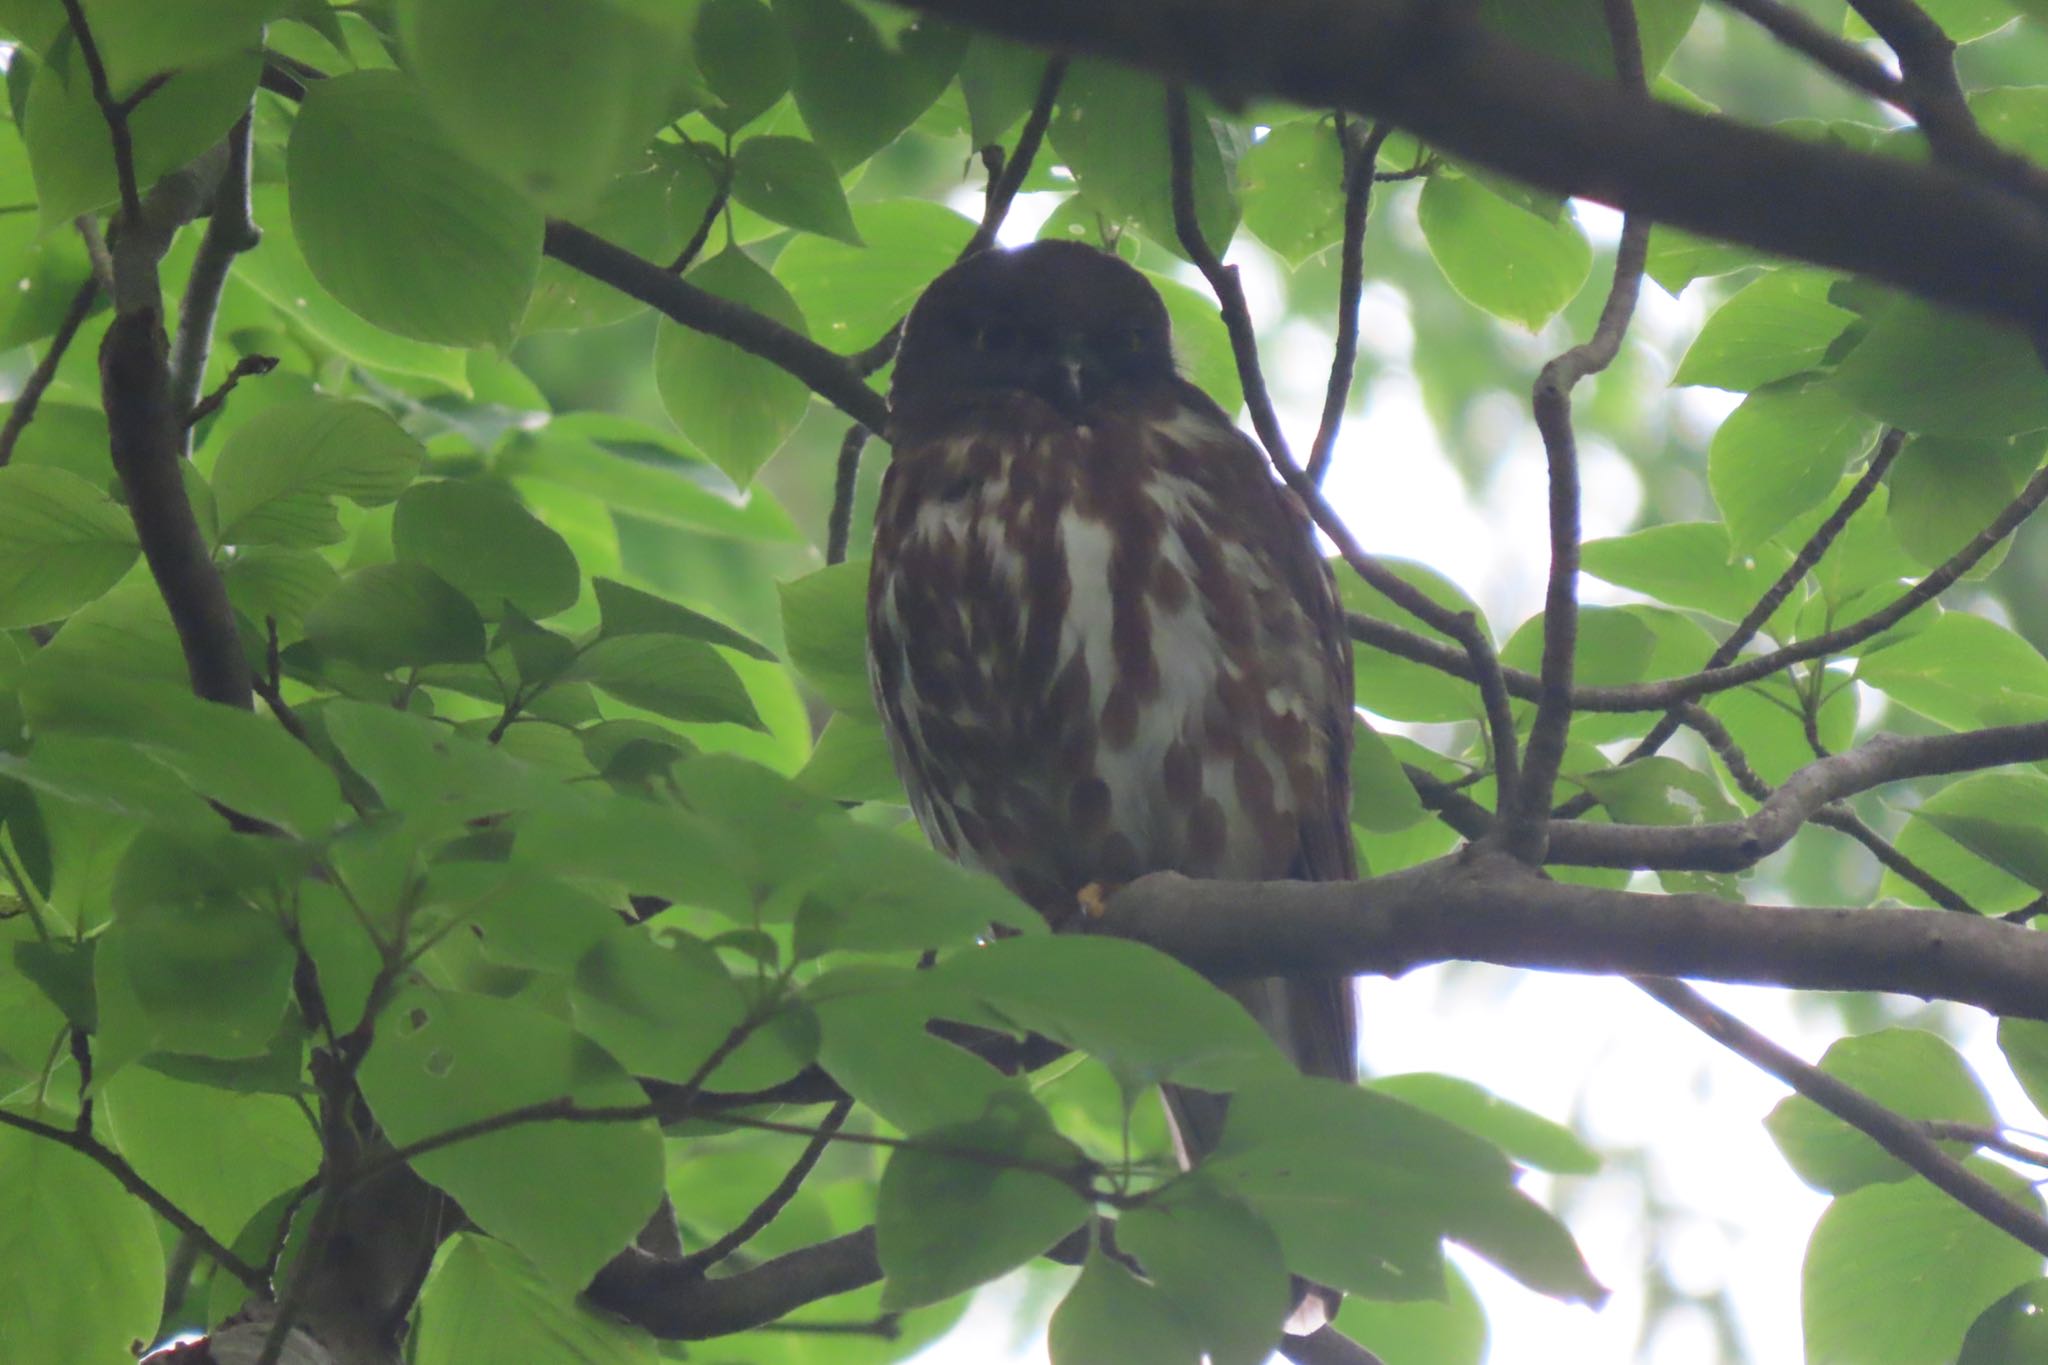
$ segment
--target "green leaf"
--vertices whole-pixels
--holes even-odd
[[[90,266],[77,234],[58,230],[47,234],[33,215],[17,213],[0,220],[0,278],[14,283],[0,294],[0,347],[14,347],[42,339],[56,331],[69,310],[71,301],[90,274]],[[32,425],[17,442],[14,461],[22,462],[38,438]],[[6,137],[0,136],[0,158],[22,156],[18,143],[9,149]],[[37,425],[50,416],[57,405],[46,402],[40,412]],[[95,453],[104,459],[104,443]]]
[[[1918,1177],[1904,1182],[1868,1186],[1835,1199],[1814,1229],[1804,1261],[1802,1291],[1806,1358],[1815,1365],[1934,1365],[1952,1359],[1976,1316],[2019,1284],[2040,1275],[2040,1256]],[[2020,1177],[2002,1167],[1975,1160],[1968,1165],[2017,1204],[2039,1214],[2041,1197]]]
[[[724,132],[735,132],[771,108],[790,87],[797,62],[787,33],[767,6],[758,0],[707,0],[699,9],[695,34],[695,56],[705,82],[723,104],[704,111],[707,117]]]
[[[2011,1292],[1978,1317],[1966,1335],[1956,1365],[2019,1365],[2048,1356],[2048,1279],[2037,1279]]]
[[[1443,1300],[1381,1301],[1354,1295],[1346,1298],[1334,1325],[1338,1331],[1374,1352],[1385,1365],[1483,1365],[1488,1348],[1488,1320],[1469,1281],[1454,1263],[1444,1268],[1448,1293]]]
[[[734,155],[731,195],[737,202],[776,222],[859,246],[861,240],[833,165],[816,144],[794,137],[769,135],[750,138],[739,144]]]
[[[1421,1072],[1376,1078],[1366,1083],[1369,1089],[1394,1097],[1496,1143],[1509,1157],[1535,1168],[1561,1174],[1590,1175],[1600,1169],[1600,1156],[1570,1129],[1512,1103],[1461,1077]]]
[[[380,705],[337,698],[323,703],[316,714],[327,738],[358,776],[369,783],[388,810],[402,812],[422,840],[455,832],[474,820],[545,803],[554,787],[497,746],[457,732],[446,725]]]
[[[1553,223],[1506,200],[1475,180],[1441,170],[1428,178],[1419,203],[1420,223],[1432,256],[1457,294],[1483,310],[1536,331],[1577,294],[1591,270],[1592,251],[1583,232],[1568,213]]]
[[[622,636],[646,634],[676,635],[728,647],[763,661],[775,662],[775,654],[748,636],[716,620],[662,597],[601,577],[593,583],[602,616],[600,636],[607,639]]]
[[[1915,299],[1900,298],[1873,318],[1865,337],[1842,361],[1833,381],[1842,394],[1870,417],[1910,431],[1962,437],[1997,438],[2048,427],[2048,376],[2022,330],[1985,319],[1944,310]]]
[[[114,1143],[137,1173],[224,1243],[230,1243],[267,1202],[315,1176],[321,1163],[318,1135],[298,1104],[282,1095],[234,1092],[172,1078],[143,1065],[125,1068],[104,1087],[98,1100]]]
[[[985,1114],[973,1121],[922,1132],[892,1154],[880,1182],[875,1215],[878,1256],[885,1276],[883,1308],[893,1310],[936,1302],[987,1281],[1043,1252],[1089,1216],[1089,1202],[1049,1169],[1083,1173],[1082,1154],[1056,1132],[1044,1110],[1028,1096],[1006,1092],[994,1096]],[[1040,1169],[1021,1169],[1011,1162],[1023,1162]]]
[[[1651,756],[1600,772],[1585,773],[1578,780],[1597,797],[1616,822],[1655,825],[1696,825],[1738,819],[1741,814],[1712,775],[1665,756]]]
[[[736,850],[709,823],[682,809],[621,797],[556,802],[521,821],[514,853],[522,863],[562,880],[589,881],[622,891],[660,895],[677,903],[715,909],[731,915],[748,915],[754,906],[734,861]]]
[[[1953,43],[1965,43],[1990,33],[2013,21],[2016,0],[1921,0],[1918,6]],[[1876,34],[1853,8],[1844,13],[1842,24],[1844,36],[1858,40],[1874,38]]]
[[[1393,751],[1372,727],[1360,719],[1355,721],[1351,769],[1354,795],[1351,814],[1352,823],[1378,832],[1406,829],[1426,817],[1426,812]]]
[[[763,543],[795,543],[802,539],[788,514],[765,487],[756,487],[740,494],[725,494],[700,485],[703,467],[660,450],[621,454],[568,430],[561,418],[541,432],[515,434],[497,453],[492,464],[497,473],[514,480],[526,496],[537,501],[558,489],[580,494],[650,524]]]
[[[289,641],[301,632],[306,613],[339,585],[339,575],[328,561],[312,550],[258,545],[242,549],[222,569],[222,578],[232,606],[259,626],[268,619],[275,619],[282,639]]]
[[[359,1076],[364,1096],[391,1140],[400,1146],[525,1106],[566,1098],[581,1109],[645,1105],[645,1094],[612,1058],[555,1018],[513,1001],[416,989],[401,993],[382,1014]],[[659,1130],[650,1118],[628,1122],[540,1122],[507,1127],[414,1158],[415,1171],[459,1200],[470,1220],[524,1253],[545,1276],[566,1289],[578,1290],[638,1232],[660,1197],[663,1161]]]
[[[1794,381],[1755,391],[1726,418],[1712,440],[1707,477],[1735,551],[1747,554],[1800,513],[1819,505],[1835,487],[1849,461],[1868,449],[1876,433],[1876,425],[1847,404],[1833,388],[1820,384]]]
[[[970,140],[978,148],[997,143],[1032,107],[1048,62],[1045,53],[986,33],[972,36],[960,63],[959,84],[968,111]]]
[[[108,124],[93,95],[83,59],[43,62],[35,71],[20,119],[45,229],[57,229],[79,215],[107,207],[120,199]],[[127,120],[137,185],[144,190],[215,145],[249,106],[261,63],[254,53],[243,53],[186,70],[168,80],[132,111]]]
[[[1662,224],[1653,226],[1645,272],[1670,294],[1676,296],[1694,279],[1723,275],[1754,266],[1769,264],[1773,259],[1751,248],[1699,237]]]
[[[150,75],[199,65],[258,47],[261,38],[260,25],[281,10],[280,0],[209,0],[205,3],[161,3],[157,0],[85,0],[81,7],[93,34],[114,93],[128,95]],[[59,43],[71,43],[65,12],[58,0],[17,0],[9,7],[21,13],[8,16],[10,30],[46,58],[57,57]]]
[[[655,375],[662,402],[678,429],[742,488],[792,432],[809,404],[809,389],[777,365],[727,342],[664,320],[656,336]],[[735,245],[691,270],[685,279],[714,294],[749,307],[798,332],[806,331],[804,318],[785,288]]]
[[[836,165],[847,170],[891,142],[935,101],[954,76],[966,44],[966,33],[928,18],[919,18],[906,29],[895,47],[884,42],[864,17],[841,0],[774,0],[774,13],[788,36],[795,55],[794,94],[801,117]]]
[[[660,935],[638,926],[618,926],[591,948],[576,966],[571,995],[577,1026],[634,1073],[686,1085],[697,1078],[702,1064],[761,1008],[774,1009],[702,1083],[716,1089],[739,1091],[762,1089],[789,1078],[810,1062],[817,1049],[817,1024],[807,1011],[755,999],[756,990],[731,977],[715,951],[700,939],[673,930]]]
[[[1919,1120],[1945,1120],[1988,1128],[1998,1125],[1989,1097],[1967,1063],[1945,1039],[1922,1029],[1892,1028],[1837,1040],[1821,1059],[1820,1068],[1903,1117]],[[1792,1095],[1779,1102],[1764,1121],[1767,1131],[1796,1173],[1809,1184],[1828,1193],[1843,1194],[1872,1183],[1905,1180],[1913,1174],[1905,1164],[1879,1147],[1872,1139],[1802,1095]],[[1951,1156],[1967,1155],[1969,1144],[1948,1144]]]
[[[1974,818],[1988,802],[1980,802],[1977,791],[1967,778],[1940,791],[1910,815],[1894,841],[1899,851],[1929,875],[1937,878],[1980,913],[1999,914],[2020,908],[2038,898],[2040,889],[1979,855],[1941,829],[1944,804],[1954,803],[1959,809],[1966,829],[1974,827],[1987,836],[1987,845],[2000,835],[2024,845],[2032,836],[2010,825],[2000,829],[1997,810],[1987,821]],[[1888,870],[1879,889],[1882,895],[1913,905],[1933,905],[1929,895]],[[1934,819],[1924,817],[1927,806],[1934,806]]]
[[[24,1361],[113,1361],[129,1359],[134,1342],[153,1340],[161,1311],[164,1286],[164,1253],[151,1212],[90,1158],[48,1139],[0,1126],[0,1281],[0,1338],[11,1357]],[[91,1311],[69,1311],[89,1303]]]
[[[324,652],[378,670],[478,660],[484,655],[484,626],[476,606],[438,575],[418,564],[375,564],[352,573],[306,616],[306,638]]]
[[[1043,929],[1043,921],[1001,884],[890,832],[835,816],[812,833],[805,855],[823,863],[816,868],[784,869],[782,875],[806,894],[797,919],[796,952],[805,958],[832,949],[882,951],[946,947],[974,941],[996,922],[1027,933]]]
[[[440,1246],[420,1293],[409,1349],[412,1365],[465,1365],[481,1359],[518,1360],[533,1365],[658,1365],[662,1355],[645,1331],[584,1307],[575,1288],[549,1280],[507,1243],[461,1231]],[[610,1173],[590,1172],[585,1177],[602,1179]]]
[[[526,307],[541,259],[541,213],[500,182],[475,168],[439,139],[414,84],[394,71],[361,71],[314,83],[302,104],[288,150],[291,222],[312,274],[338,299],[376,325],[417,340],[460,346],[510,342]]]
[[[1047,1332],[1051,1365],[1095,1365],[1113,1360],[1121,1365],[1195,1365],[1200,1355],[1200,1344],[1167,1296],[1097,1248],[1091,1249],[1078,1278],[1052,1316]]]
[[[1855,677],[1937,722],[1956,728],[2026,722],[2048,717],[2048,660],[2029,642],[2005,626],[1966,612],[1947,612],[1931,621],[1924,628],[1859,660]]]
[[[712,646],[683,636],[636,634],[600,640],[585,649],[566,677],[589,682],[619,700],[679,721],[730,721],[757,729],[765,728],[743,683],[733,668]]]
[[[1726,621],[1740,621],[1790,564],[1791,556],[1775,544],[1761,543],[1739,557],[1731,546],[1727,528],[1718,522],[1681,522],[1650,527],[1621,536],[1587,541],[1582,548],[1582,568],[1597,578],[1648,595],[1671,606],[1702,611]]]
[[[2040,806],[2032,804],[2048,799],[2048,778],[2032,772],[1980,773],[1949,786],[1914,812],[1917,818],[1935,827],[1972,853],[2038,890],[2048,891],[2048,830],[2043,830],[2038,817]]]
[[[1247,150],[1238,164],[1239,189],[1246,227],[1287,262],[1296,265],[1342,240],[1344,155],[1331,122],[1318,116],[1281,124]]]
[[[0,628],[23,627],[61,620],[114,585],[134,563],[140,552],[131,518],[103,492],[71,473],[55,467],[17,462],[0,469]]]
[[[2000,1048],[2029,1099],[2040,1109],[2048,1099],[2048,1022],[2008,1017],[1999,1020],[1997,1037]]]
[[[1213,295],[1159,273],[1147,271],[1146,276],[1160,295],[1169,316],[1176,360],[1187,377],[1212,397],[1226,414],[1236,415],[1243,403],[1241,384],[1229,335]]]
[[[1055,150],[1071,171],[1091,203],[1114,219],[1135,222],[1148,239],[1184,257],[1174,223],[1163,82],[1158,77],[1104,61],[1083,58],[1070,64],[1048,134]],[[1209,124],[1204,102],[1191,95],[1192,176],[1197,220],[1208,245],[1220,256],[1229,244],[1238,220],[1238,209],[1217,137]]]
[[[797,300],[815,338],[835,350],[852,351],[869,346],[902,319],[928,284],[952,264],[975,230],[967,218],[942,205],[912,198],[857,205],[851,216],[864,247],[809,234],[792,240],[775,261],[774,275]]]
[[[2038,434],[2014,440],[1976,441],[1927,436],[1915,437],[1904,445],[1889,471],[1888,521],[1902,548],[1925,568],[1937,567],[1968,545],[2009,504],[2041,461],[2044,439]],[[1984,575],[2002,560],[2010,540],[2000,543],[1971,570],[1972,577]]]
[[[345,815],[334,773],[272,720],[241,709],[199,699],[182,686],[76,670],[45,667],[30,678],[21,691],[23,710],[39,732],[120,741],[134,746],[179,775],[198,792],[238,812],[264,820],[309,840],[325,837]]]
[[[819,1061],[847,1091],[899,1130],[914,1131],[975,1119],[998,1091],[1023,1092],[1024,1084],[927,1030],[929,1019],[948,1008],[945,993],[935,990],[924,972],[874,965],[838,968],[819,977],[805,992],[820,1026]],[[956,1002],[949,1007],[956,1013],[965,1007]]]
[[[1373,649],[1357,650],[1354,673],[1357,702],[1371,712],[1395,721],[1449,722],[1476,718],[1480,708],[1473,685],[1434,668]],[[1415,619],[1339,562],[1333,564],[1343,607],[1423,635],[1456,650],[1461,647]],[[1483,614],[1461,589],[1427,565],[1383,556],[1379,562],[1401,579],[1450,612],[1471,612],[1482,635],[1489,633]]]
[[[398,498],[392,526],[394,553],[400,563],[418,563],[440,575],[481,608],[486,619],[496,619],[505,603],[534,619],[545,618],[574,606],[580,592],[578,566],[568,544],[499,486],[476,480],[448,480],[415,484]]]
[[[590,209],[575,216],[579,225],[638,255],[661,262],[672,261],[701,221],[715,194],[716,182],[703,157],[685,152],[679,155],[659,156],[646,165],[613,178],[599,190]],[[644,311],[647,305],[556,260],[544,259],[519,330],[524,334],[557,329],[582,329],[608,325]]]
[[[363,402],[314,396],[264,408],[240,423],[226,441],[211,473],[223,540],[231,544],[323,545],[345,538],[331,499],[340,495],[361,506],[377,506],[393,501],[408,487],[425,457],[425,449],[383,410]]]
[[[262,240],[254,250],[237,256],[227,295],[232,301],[243,286],[278,311],[275,316],[296,335],[299,329],[323,346],[376,369],[431,379],[452,392],[468,391],[464,352],[399,336],[363,318],[343,304],[314,277],[293,234],[285,184],[258,184],[251,191],[255,219],[262,225]]]
[[[838,711],[865,717],[874,714],[866,660],[866,603],[868,562],[862,558],[821,569],[799,578],[777,584],[789,661],[806,682]]]
[[[1703,385],[1746,392],[1817,367],[1839,335],[1857,318],[1855,314],[1828,301],[1835,277],[1818,271],[1786,268],[1768,271],[1727,299],[1711,316],[1685,354],[1672,381],[1673,385]]]
[[[555,212],[579,210],[676,112],[672,95],[689,65],[689,9],[629,0],[576,0],[536,10],[518,0],[406,0],[397,7],[398,31],[421,94],[452,144],[474,162]]]
[[[1104,1062],[1129,1093],[1168,1080],[1217,1091],[1230,1091],[1282,1072],[1286,1067],[1270,1038],[1235,1000],[1171,958],[1135,942],[1090,936],[1046,935],[1008,940],[956,954],[932,972],[934,985],[975,999],[1012,1030],[1039,1033]]]
[[[885,735],[878,723],[842,712],[832,715],[815,743],[812,754],[793,780],[808,790],[836,800],[908,804]]]
[[[1212,1365],[1262,1365],[1268,1358],[1290,1305],[1289,1285],[1280,1243],[1271,1229],[1246,1207],[1197,1176],[1173,1181],[1152,1199],[1121,1216],[1117,1223],[1118,1248],[1136,1257],[1163,1301],[1172,1330],[1163,1339],[1185,1341],[1190,1335]],[[1078,1352],[1069,1358],[1082,1362],[1131,1359],[1121,1353],[1093,1354]],[[1081,1284],[1068,1294],[1067,1306],[1081,1299]]]

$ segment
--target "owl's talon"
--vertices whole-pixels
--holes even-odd
[[[1100,882],[1089,882],[1076,893],[1076,900],[1083,914],[1091,919],[1100,920],[1107,914],[1109,898],[1120,888]]]

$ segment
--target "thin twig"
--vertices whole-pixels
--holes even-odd
[[[820,1122],[818,1129],[789,1170],[770,1193],[728,1233],[700,1250],[683,1258],[683,1263],[701,1272],[722,1261],[754,1238],[776,1218],[801,1188],[851,1112],[853,1102],[850,1097],[837,1101]]]
[[[96,277],[89,274],[74,295],[44,355],[26,381],[0,430],[0,468],[8,464],[21,435],[33,418],[67,350],[100,294],[100,285]]]
[[[1785,46],[1798,51],[1851,86],[1895,107],[1907,110],[1907,95],[1901,83],[1874,57],[1780,0],[1721,0],[1724,5],[1757,23]]]
[[[125,1159],[90,1136],[0,1108],[0,1124],[55,1142],[89,1159],[113,1176],[124,1189],[139,1199],[248,1289],[259,1293],[268,1291],[263,1272],[249,1265],[134,1170]]]
[[[733,159],[729,154],[723,157],[719,180],[696,229],[668,267],[671,274],[682,275],[700,255],[728,203],[735,172]]]
[[[186,419],[188,431],[220,409],[228,397],[244,378],[263,376],[273,371],[279,362],[277,357],[251,353],[240,357],[219,385],[192,407]]]
[[[826,563],[831,566],[844,562],[848,553],[854,500],[861,457],[870,436],[868,428],[860,423],[854,423],[848,429],[840,445],[835,471],[834,494],[828,519]]]
[[[1338,126],[1344,161],[1344,218],[1337,311],[1337,334],[1320,423],[1305,471],[1309,480],[1320,486],[1327,471],[1350,395],[1359,337],[1358,314],[1363,285],[1363,249],[1378,153],[1393,129],[1386,121],[1377,121],[1363,138],[1353,142],[1350,124],[1339,115]]]
[[[1632,983],[1716,1041],[1790,1086],[1793,1090],[1872,1139],[1879,1146],[1967,1208],[2038,1253],[2048,1256],[2048,1219],[2007,1199],[1995,1187],[1948,1155],[1919,1123],[1897,1114],[1846,1083],[1797,1057],[1713,1004],[1688,984],[1669,978],[1632,978]]]
[[[1954,889],[1902,853],[1898,849],[1845,807],[1829,805],[1813,815],[1813,823],[1841,833],[1853,839],[1867,849],[1880,864],[1923,892],[1942,909],[1973,916],[1981,913]]]
[[[131,225],[138,223],[142,215],[141,195],[135,166],[131,131],[128,122],[129,107],[113,96],[98,45],[85,18],[81,0],[61,0],[82,60],[87,70],[91,91],[108,128],[123,215]]]
[[[992,246],[1015,198],[1032,167],[1052,117],[1055,103],[1069,64],[1064,56],[1055,55],[1046,60],[1033,104],[1020,131],[1015,146],[1002,163],[1000,174],[991,176],[981,222],[960,255],[963,260]]]

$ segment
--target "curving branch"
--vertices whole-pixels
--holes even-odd
[[[0,424],[0,468],[8,464],[22,433],[33,419],[69,347],[100,295],[100,284],[97,276],[89,274],[75,293],[46,350],[13,403],[4,424]]]
[[[208,223],[195,256],[179,312],[178,328],[171,349],[169,390],[173,413],[187,433],[198,420],[202,389],[221,297],[235,257],[259,245],[262,235],[254,221],[250,199],[253,113],[245,113],[227,136],[227,162],[213,193]]]
[[[1644,105],[1610,82],[1520,48],[1485,27],[1475,6],[1419,0],[1276,0],[1251,8],[1236,0],[1042,0],[1026,6],[1003,0],[902,0],[912,7],[978,29],[1060,51],[1102,56],[1210,87],[1229,100],[1265,95],[1389,120],[1433,146],[1549,191],[1599,200],[1688,231],[1871,277],[1935,301],[2030,325],[2048,297],[2048,213],[2012,192],[1945,165],[1924,165],[1812,143],[1657,101]]]
[[[1375,123],[1367,134],[1355,138],[1351,125],[1339,115],[1338,128],[1344,163],[1343,235],[1340,250],[1340,277],[1336,315],[1337,331],[1320,422],[1305,471],[1310,481],[1320,486],[1327,471],[1348,402],[1354,374],[1359,334],[1358,315],[1363,286],[1363,249],[1378,155],[1393,128],[1383,121]]]

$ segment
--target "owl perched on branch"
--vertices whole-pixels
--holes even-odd
[[[1352,688],[1350,647],[1334,588],[1300,504],[1275,482],[1265,458],[1210,398],[1175,372],[1165,305],[1142,274],[1114,256],[1077,243],[1051,241],[976,256],[940,275],[910,313],[896,367],[888,435],[895,451],[878,506],[868,605],[872,680],[898,769],[922,829],[951,858],[997,877],[1056,924],[1074,914],[1083,888],[1111,888],[1155,870],[1226,879],[1351,879],[1356,869],[1348,818]],[[1349,981],[1338,977],[1240,982],[1232,991],[1306,1074],[1355,1080],[1355,1017]],[[1167,1099],[1184,1160],[1214,1148],[1226,1113],[1220,1097],[1174,1089]]]

